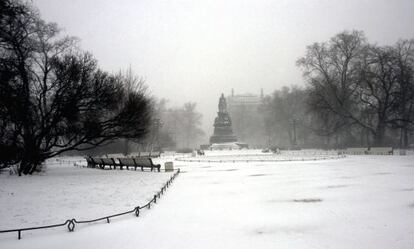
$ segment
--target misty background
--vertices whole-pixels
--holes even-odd
[[[413,17],[414,2],[409,0],[389,1],[383,0],[315,1],[268,1],[264,0],[248,1],[221,1],[217,0],[201,1],[144,1],[124,0],[120,1],[98,0],[75,0],[69,1],[35,0],[33,2],[39,9],[43,18],[47,21],[57,22],[67,34],[80,37],[82,49],[92,52],[103,69],[112,72],[129,67],[137,74],[144,78],[152,95],[159,99],[169,99],[168,106],[181,106],[188,101],[197,102],[197,111],[203,114],[202,127],[205,132],[204,142],[211,135],[219,97],[223,91],[225,96],[230,95],[232,87],[237,95],[248,93],[259,95],[262,87],[265,95],[269,95],[283,86],[304,85],[301,71],[295,64],[298,58],[305,54],[306,46],[316,42],[326,41],[336,34],[344,30],[363,30],[368,40],[379,45],[392,45],[400,38],[414,38]]]

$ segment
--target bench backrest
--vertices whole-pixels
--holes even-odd
[[[138,166],[150,167],[153,166],[151,158],[145,157],[137,157],[139,158],[135,158],[135,161]]]
[[[102,163],[101,158],[93,157],[89,158],[96,164],[101,164]]]
[[[101,158],[103,164],[108,165],[113,165],[114,163],[113,159],[111,158]]]
[[[135,166],[135,163],[133,158],[118,158],[119,162],[123,165],[128,166]]]

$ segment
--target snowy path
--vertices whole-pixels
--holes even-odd
[[[192,163],[180,166],[184,173],[180,174],[166,194],[162,197],[157,205],[139,218],[129,217],[119,219],[109,224],[98,224],[79,227],[74,233],[56,231],[31,235],[19,241],[12,238],[0,241],[0,248],[178,248],[354,248],[414,248],[412,237],[414,233],[414,156],[399,157],[395,156],[359,157],[355,156],[344,159],[315,162],[299,162],[264,164],[214,164]]]

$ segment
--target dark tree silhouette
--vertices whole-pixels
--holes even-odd
[[[322,118],[331,124],[326,128],[335,128],[331,132],[344,134],[347,138],[352,137],[351,132],[359,129],[361,137],[366,136],[367,144],[370,147],[369,137],[372,137],[372,145],[383,146],[390,143],[387,139],[387,130],[393,132],[397,128],[401,128],[400,143],[401,148],[408,145],[408,133],[412,127],[413,107],[413,88],[414,50],[413,41],[400,41],[394,46],[378,46],[367,43],[364,35],[361,31],[345,32],[335,35],[328,43],[317,43],[307,47],[307,54],[298,60],[298,65],[303,69],[305,78],[307,79],[310,93],[309,99],[310,109],[315,112],[315,116]]]
[[[32,6],[17,1],[2,2],[0,21],[0,78],[1,82],[0,93],[0,148],[10,153],[0,157],[3,164],[20,163],[19,174],[31,174],[46,159],[71,150],[86,150],[119,138],[138,139],[146,134],[151,118],[150,104],[142,85],[136,86],[129,84],[128,78],[122,75],[112,75],[98,69],[96,60],[90,54],[79,51],[76,46],[76,39],[69,37],[60,37],[58,28],[56,24],[44,22]]]

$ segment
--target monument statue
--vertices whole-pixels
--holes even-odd
[[[219,100],[218,109],[219,109],[218,114],[219,115],[215,118],[214,125],[214,132],[213,136],[210,137],[210,144],[217,143],[225,143],[236,142],[237,140],[236,136],[234,136],[232,129],[232,124],[231,119],[227,111],[227,105],[226,100],[224,96],[224,94],[222,94]]]

